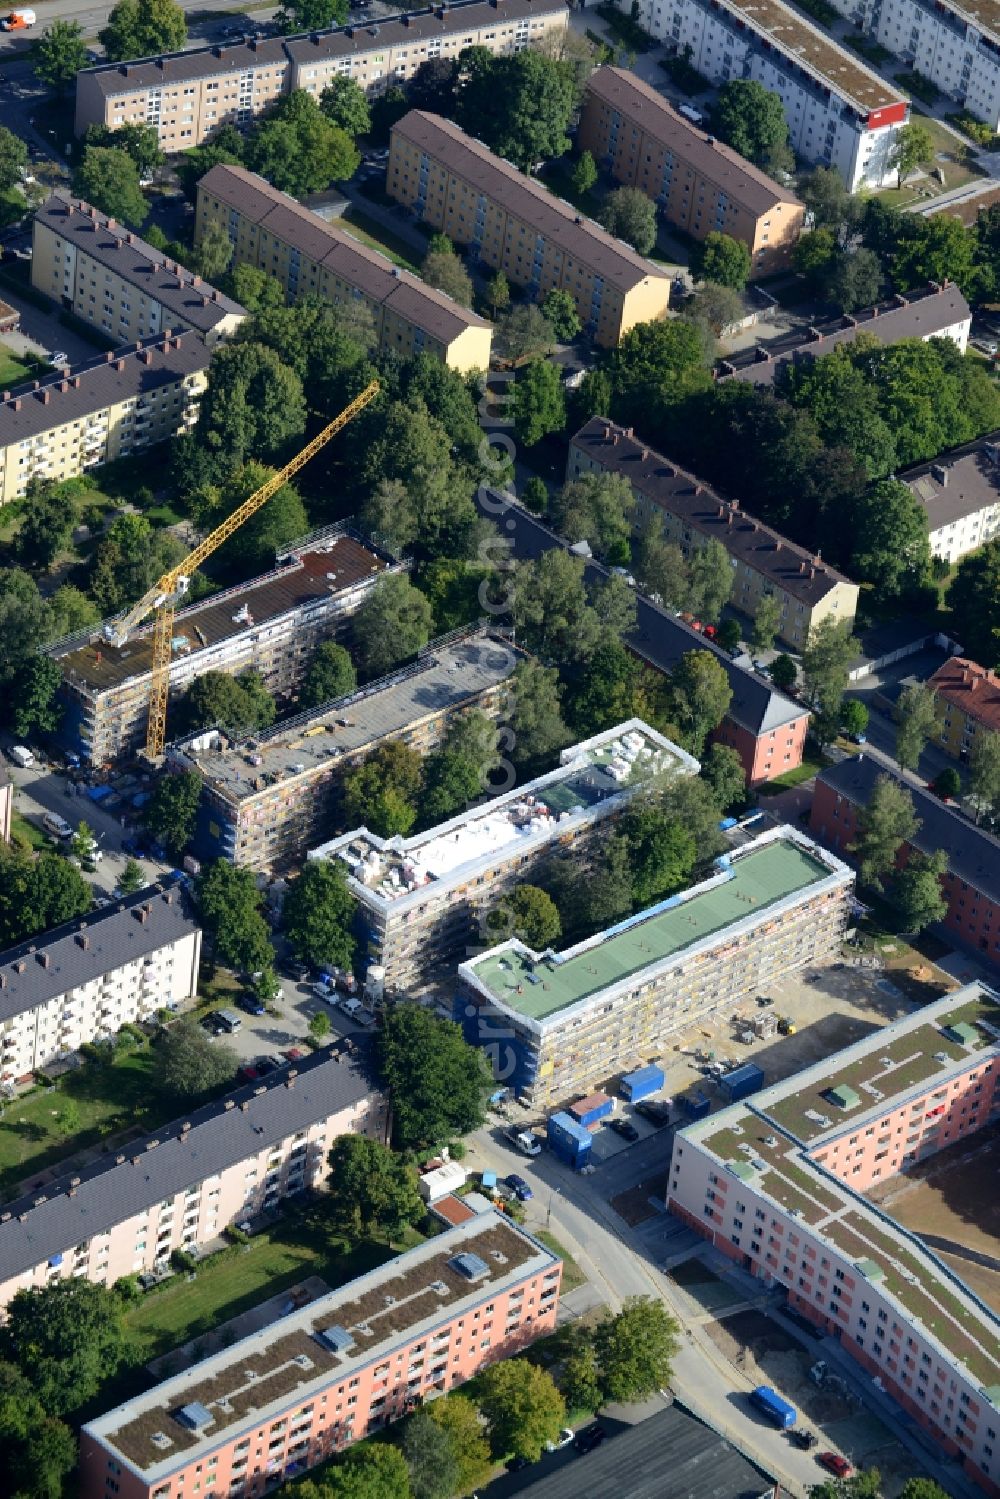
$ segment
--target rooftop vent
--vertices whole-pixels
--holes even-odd
[[[440,1280],[436,1280],[430,1284],[429,1289],[438,1295],[445,1296],[449,1294],[449,1288],[446,1283]]]
[[[208,1408],[200,1402],[195,1401],[182,1406],[174,1413],[175,1419],[179,1424],[192,1431],[200,1432],[212,1424],[214,1418]]]
[[[173,1444],[172,1439],[165,1433],[161,1431],[157,1431],[152,1434],[150,1439],[153,1446],[162,1451],[170,1448]]]
[[[303,1370],[309,1370],[314,1368],[314,1362],[306,1353],[300,1353],[295,1356],[292,1361],[297,1367]]]
[[[489,1268],[485,1261],[478,1255],[470,1251],[466,1251],[454,1256],[448,1261],[448,1265],[453,1271],[471,1282],[475,1282],[484,1278],[489,1274]]]
[[[331,1352],[341,1354],[350,1351],[355,1345],[353,1336],[347,1329],[339,1325],[332,1325],[316,1332],[317,1340]]]

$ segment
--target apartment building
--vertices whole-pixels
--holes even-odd
[[[884,776],[897,782],[911,797],[919,824],[914,837],[900,848],[900,864],[915,850],[928,855],[940,850],[947,854],[948,864],[940,884],[949,906],[942,924],[950,936],[975,951],[980,959],[1000,966],[1000,841],[945,804],[916,778],[900,772],[893,762],[868,747],[866,752],[823,770],[817,778],[810,816],[810,827],[817,837],[849,858],[860,811],[867,806],[878,780]]]
[[[669,1046],[667,1038],[714,1014],[728,1015],[743,999],[806,964],[822,963],[839,951],[855,879],[848,867],[791,826],[781,826],[720,857],[711,877],[564,951],[538,953],[514,938],[460,965],[454,1017],[463,1023],[467,1041],[486,1048],[499,1078],[534,1108],[550,1108],[644,1062],[660,1059]]]
[[[305,295],[319,296],[336,305],[363,302],[371,313],[380,349],[406,358],[424,351],[463,373],[489,368],[492,328],[488,322],[350,235],[346,230],[323,219],[245,168],[217,165],[199,181],[195,235],[198,244],[211,224],[222,228],[229,235],[234,251],[233,265],[250,264],[278,279],[290,303]]]
[[[952,657],[935,672],[926,684],[936,693],[942,712],[938,741],[942,748],[955,759],[967,761],[978,736],[1000,734],[1000,678],[994,670],[962,657]]]
[[[731,1260],[787,1295],[788,1305],[841,1344],[944,1452],[960,1459],[967,1475],[993,1496],[1000,1494],[1000,1316],[962,1280],[953,1260],[947,1264],[896,1219],[889,1204],[872,1205],[866,1192],[1000,1119],[1000,995],[983,985],[973,984],[923,1007],[760,1093],[676,1133],[668,1181],[667,1206]]]
[[[204,1485],[215,1493],[263,1494],[412,1411],[423,1402],[460,1385],[486,1365],[513,1354],[555,1328],[563,1261],[507,1218],[491,1208],[243,1338],[84,1426],[81,1436],[81,1492],[85,1499],[105,1499],[110,1486],[125,1499],[167,1499]]]
[[[988,0],[959,5],[949,0],[859,0],[834,0],[834,7],[862,31],[932,83],[940,91],[996,131],[1000,129],[1000,9]]]
[[[215,730],[196,735],[167,747],[168,764],[177,769],[197,771],[205,784],[194,839],[195,852],[204,859],[222,858],[260,870],[284,869],[304,858],[308,851],[337,831],[342,774],[387,740],[400,740],[424,754],[439,744],[456,718],[474,708],[494,718],[500,711],[511,676],[526,654],[500,635],[478,630],[426,646],[415,662],[347,696],[282,723],[266,733],[233,744]]]
[[[16,1083],[77,1051],[83,1043],[111,1037],[125,1024],[149,1020],[161,1009],[174,1009],[197,992],[201,933],[181,883],[169,879],[0,954],[0,1083]]]
[[[789,128],[791,147],[804,161],[837,170],[851,193],[862,187],[879,187],[890,169],[889,160],[897,128],[908,120],[908,99],[826,33],[780,0],[639,0],[639,23],[674,52],[686,55],[693,66],[716,86],[738,77],[759,82],[781,98]],[[629,4],[617,1],[628,14]]]
[[[92,123],[114,128],[131,122],[156,126],[162,149],[169,154],[199,145],[225,124],[246,128],[283,95],[302,88],[317,97],[336,77],[350,77],[374,98],[391,86],[405,85],[424,62],[438,59],[455,60],[466,47],[483,47],[495,54],[509,54],[567,32],[569,10],[565,0],[460,0],[364,24],[229,45],[208,45],[188,51],[118,64],[102,64],[77,74],[75,133],[81,137]]]
[[[637,597],[637,628],[627,643],[634,654],[661,673],[670,673],[685,654],[693,650],[708,651],[725,671],[732,694],[728,710],[712,738],[736,750],[750,786],[758,785],[801,765],[809,718],[809,711],[777,690],[768,679],[737,661],[679,618],[640,593]],[[502,517],[504,542],[517,560],[534,560],[555,547],[567,548],[569,544],[506,494],[488,490],[477,494],[477,506],[482,517],[497,525]],[[584,569],[588,586],[607,580],[609,572],[599,563],[589,558]]]
[[[196,678],[211,670],[234,675],[250,669],[258,672],[273,695],[284,700],[293,699],[318,643],[339,635],[383,574],[402,568],[390,555],[343,523],[317,532],[281,553],[271,571],[181,610],[175,615],[170,682],[171,699],[177,699]],[[153,625],[138,630],[123,647],[115,647],[98,632],[84,632],[48,647],[64,672],[60,696],[65,706],[60,732],[64,743],[91,765],[108,765],[133,752],[143,740],[146,730],[152,663]]]
[[[700,763],[640,720],[633,719],[563,751],[559,768],[421,834],[385,839],[363,828],[341,836],[310,852],[310,859],[340,858],[349,868],[348,884],[357,902],[360,950],[369,963],[382,966],[386,988],[401,991],[432,969],[482,948],[489,939],[481,923],[513,885],[530,879],[532,871],[557,849],[583,855],[612,820],[621,814],[654,776],[697,775]]]
[[[945,454],[933,462],[915,467],[899,475],[926,512],[931,554],[953,564],[1000,534],[1000,432]]]
[[[629,70],[605,65],[597,69],[587,82],[576,141],[579,150],[589,150],[595,159],[618,183],[639,189],[656,202],[666,222],[703,241],[712,231],[722,232],[745,244],[752,255],[751,279],[786,269],[803,227],[806,206],[789,189],[784,188],[726,144],[680,115],[654,88]]]
[[[218,1240],[225,1228],[277,1207],[284,1199],[322,1185],[328,1174],[327,1154],[338,1135],[353,1132],[388,1141],[389,1107],[375,1084],[367,1050],[354,1042],[343,1042],[187,1114],[130,1144],[117,1156],[101,1155],[72,1174],[37,1183],[26,1196],[6,1202],[0,1215],[0,1309],[19,1291],[79,1276],[110,1285],[123,1276],[166,1268],[173,1250],[191,1250]]]
[[[635,498],[634,525],[637,532],[651,516],[660,515],[666,540],[679,546],[685,555],[715,539],[729,555],[735,572],[730,604],[752,619],[761,598],[772,594],[782,606],[778,637],[797,650],[804,648],[811,630],[826,619],[854,624],[860,588],[838,571],[740,509],[738,502],[725,501],[705,484],[635,438],[632,428],[623,428],[602,417],[594,417],[570,441],[566,474],[567,482],[587,474],[614,473],[627,479]]]
[[[930,284],[926,289],[896,296],[884,303],[830,320],[809,329],[804,337],[800,330],[720,360],[716,368],[717,380],[733,379],[762,386],[773,386],[776,376],[787,365],[823,357],[842,344],[851,344],[862,334],[887,346],[912,337],[925,341],[935,338],[948,338],[965,354],[971,327],[971,311],[959,288],[952,283]]]
[[[23,497],[30,479],[61,480],[78,476],[109,461],[167,441],[190,429],[195,424],[212,354],[201,338],[190,332],[172,333],[168,330],[0,394],[0,505]]]
[[[600,346],[615,347],[634,324],[664,317],[669,305],[670,279],[663,270],[528,177],[446,119],[414,109],[392,128],[386,190],[420,219],[471,252],[484,268],[502,269],[511,283],[525,288],[538,300],[555,288],[571,292],[584,327]]]

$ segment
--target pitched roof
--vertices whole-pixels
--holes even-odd
[[[1000,430],[965,446],[944,454],[935,460],[915,467],[899,475],[923,507],[927,516],[928,530],[932,533],[981,510],[1000,505]]]
[[[73,1176],[64,1176],[4,1205],[0,1218],[0,1284],[92,1237],[108,1231],[144,1210],[294,1134],[352,1107],[375,1091],[367,1047],[352,1041],[350,1050],[324,1050],[298,1064],[297,1075],[281,1068],[262,1080],[193,1111],[126,1146],[127,1154],[100,1157]]]
[[[48,377],[4,391],[0,407],[0,450],[130,399],[143,397],[207,369],[212,355],[202,340],[194,333],[187,331],[170,336],[154,335],[129,346],[69,367]]]
[[[127,964],[193,934],[199,929],[180,881],[167,879],[130,897],[0,953],[0,1021],[34,1009],[78,986],[82,986]]]
[[[1000,678],[994,670],[983,667],[971,660],[953,656],[941,666],[928,681],[928,685],[946,702],[953,704],[969,717],[992,731],[1000,733]]]
[[[318,216],[243,167],[216,165],[198,182],[199,196],[214,197],[240,213],[245,219],[292,247],[364,293],[374,303],[384,305],[447,346],[469,327],[490,328],[487,321],[410,272],[393,265],[384,255],[351,236],[346,230]]]
[[[816,780],[843,796],[855,806],[866,806],[879,778],[887,775],[910,794],[921,825],[911,842],[920,852],[930,854],[940,849],[946,853],[950,872],[985,895],[993,902],[1000,903],[1000,841],[947,806],[913,777],[900,774],[891,761],[871,749],[863,754],[849,758],[822,771]]]
[[[546,188],[491,151],[482,143],[464,132],[451,121],[419,110],[412,110],[392,128],[392,137],[403,139],[444,165],[447,169],[514,214],[624,292],[649,279],[669,281],[662,269],[594,222],[581,216],[571,205],[552,195]]]
[[[732,201],[738,203],[753,215],[760,217],[781,203],[804,209],[804,204],[791,190],[784,188],[729,146],[681,116],[664,97],[632,71],[612,66],[602,66],[593,73],[586,84],[585,112],[592,97],[613,108],[693,168],[701,176],[718,184]]]
[[[606,470],[622,475],[638,493],[710,539],[717,539],[729,554],[766,578],[786,594],[812,606],[823,600],[837,585],[850,583],[841,573],[740,509],[738,505],[724,500],[707,485],[634,438],[632,430],[621,427],[602,417],[594,417],[570,439],[573,446]]]
[[[925,290],[896,296],[890,301],[848,314],[810,328],[803,334],[801,330],[720,361],[716,369],[717,380],[734,379],[760,385],[771,385],[778,371],[790,362],[821,357],[841,344],[854,342],[860,334],[868,334],[887,346],[906,338],[927,339],[956,324],[971,321],[971,310],[961,291],[952,282],[939,286],[933,283]]]
[[[148,244],[126,226],[105,215],[91,205],[55,192],[36,212],[34,223],[45,227],[164,307],[171,318],[204,334],[210,333],[224,318],[246,317],[246,310],[205,281]]]

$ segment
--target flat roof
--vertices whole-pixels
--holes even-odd
[[[698,174],[718,184],[732,201],[759,217],[781,204],[804,208],[802,201],[789,189],[783,187],[728,145],[681,116],[668,101],[645,81],[629,70],[613,66],[601,66],[592,73],[586,84],[586,94],[617,110],[651,137],[695,168]]]
[[[786,55],[792,63],[823,86],[851,103],[866,117],[871,113],[909,100],[904,91],[894,89],[848,50],[840,46],[818,28],[779,0],[710,0],[717,10],[728,10],[741,25],[751,28],[767,41],[772,48]]]
[[[86,202],[57,192],[36,210],[32,226],[43,226],[162,306],[170,316],[206,335],[226,318],[244,319],[247,310],[211,285],[141,239],[139,235]]]
[[[337,223],[331,223],[242,167],[217,165],[198,181],[198,195],[213,196],[242,215],[247,221],[300,252],[363,293],[374,302],[396,312],[446,346],[470,327],[489,329],[490,323],[409,271],[396,266],[380,252],[357,239]]]
[[[322,540],[291,544],[270,571],[177,612],[173,632],[173,660],[188,660],[225,642],[258,633],[267,623],[296,611],[304,613],[396,565],[388,553],[345,528]],[[99,694],[150,675],[152,665],[153,624],[139,629],[119,648],[105,639],[99,628],[88,643],[73,643],[69,649],[57,645],[54,651],[67,681],[81,691]]]
[[[341,1380],[345,1382],[374,1360],[442,1325],[451,1326],[458,1317],[538,1273],[558,1268],[560,1258],[512,1222],[492,1209],[446,1230],[367,1274],[293,1312],[85,1425],[84,1430],[118,1455],[150,1483],[275,1416]],[[458,1257],[470,1254],[476,1257],[484,1272],[471,1280],[455,1265]],[[202,1406],[209,1417],[194,1428],[176,1417],[192,1406]],[[425,1365],[428,1373],[435,1362],[433,1349]]]
[[[525,652],[498,634],[476,630],[457,640],[446,637],[442,645],[431,642],[419,655],[417,661],[346,696],[276,726],[268,732],[233,742],[214,729],[174,743],[168,751],[173,762],[197,770],[210,790],[236,805],[281,782],[323,769],[339,759],[399,733],[423,719],[458,706],[507,680],[521,661],[528,659]]]
[[[363,828],[343,835],[312,851],[309,857],[320,859],[338,856],[351,868],[350,887],[365,904],[387,911],[420,904],[436,885],[465,884],[480,867],[492,868],[500,858],[564,837],[569,828],[617,806],[657,775],[698,773],[700,763],[641,720],[633,719],[562,752],[560,767],[502,796],[496,797],[418,835],[385,839]]]
[[[461,130],[453,121],[419,110],[411,110],[392,128],[392,139],[400,138],[441,163],[452,172],[567,251],[620,290],[626,291],[648,280],[670,283],[670,277],[661,266],[642,256],[622,240],[616,238],[592,220],[582,217],[572,205],[552,195],[544,186],[489,150],[485,144]]]
[[[619,426],[603,416],[594,416],[571,438],[570,449],[576,448],[588,460],[627,479],[634,490],[705,537],[719,541],[726,551],[791,597],[815,607],[838,585],[855,587],[845,575],[719,495],[706,484],[636,438],[632,429]]]
[[[542,1023],[574,1005],[599,995],[646,970],[656,970],[682,952],[810,890],[827,881],[850,884],[854,876],[840,860],[821,850],[798,831],[783,825],[717,861],[718,869],[710,878],[561,953],[537,953],[515,938],[462,965],[459,973],[471,979],[493,1001],[520,1017]]]
[[[899,476],[923,507],[927,518],[928,530],[933,533],[982,510],[1000,506],[1000,430],[975,442],[943,454],[935,460],[904,471]]]

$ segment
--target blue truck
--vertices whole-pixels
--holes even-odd
[[[751,1403],[769,1420],[779,1429],[786,1430],[794,1426],[797,1416],[795,1408],[781,1397],[772,1389],[764,1384],[754,1390],[750,1397]]]

